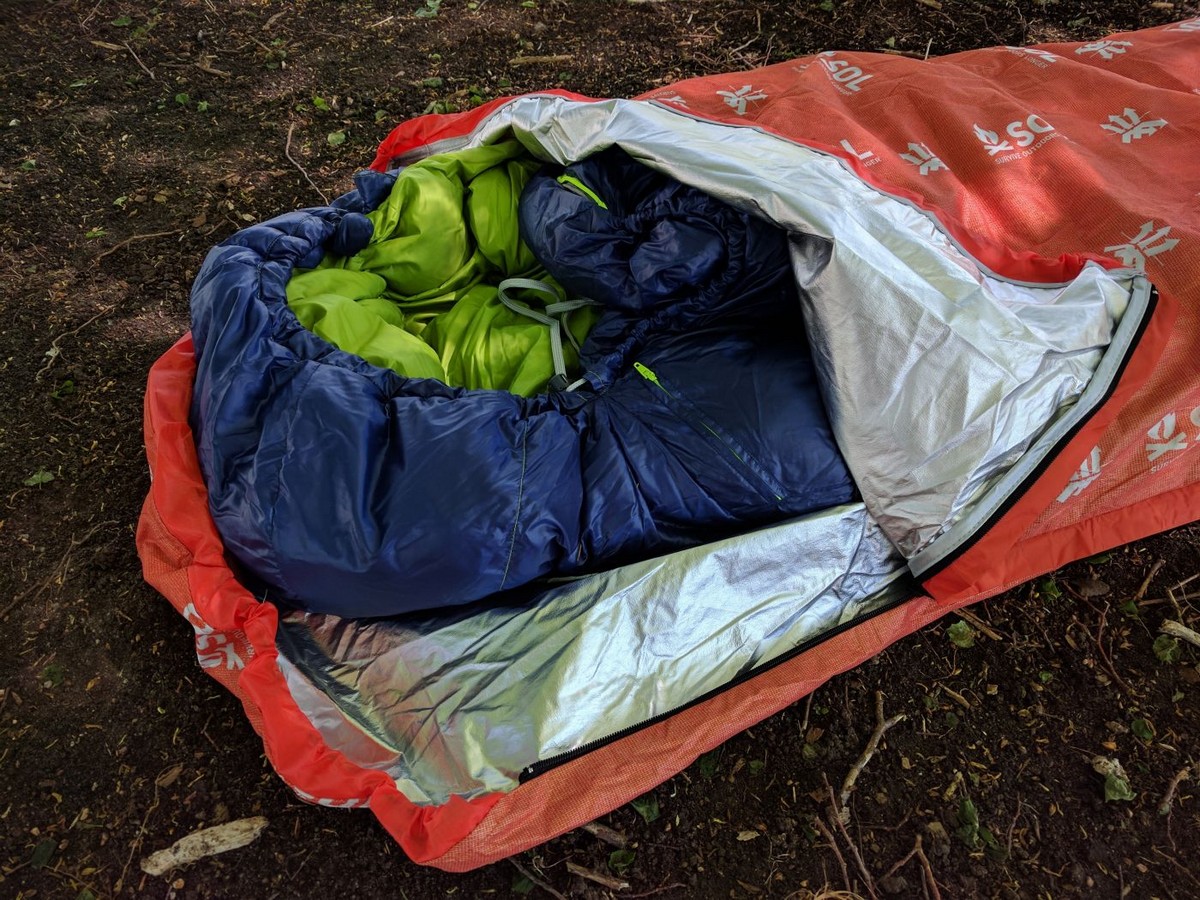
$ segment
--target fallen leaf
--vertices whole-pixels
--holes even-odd
[[[756,839],[761,836],[759,832],[752,830],[742,830],[737,836],[738,841],[744,842]]]

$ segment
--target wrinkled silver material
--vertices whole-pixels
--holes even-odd
[[[411,800],[442,804],[452,793],[467,797],[515,788],[521,770],[675,709],[838,625],[885,605],[905,584],[903,563],[859,503],[775,527],[549,588],[528,606],[398,620],[351,620],[295,612],[281,618],[278,641],[291,691],[330,744],[361,765],[385,770]]]
[[[1080,412],[1082,393],[1100,394],[1119,368],[1105,352],[1133,294],[1134,274],[1089,265],[1071,285],[1029,285],[1003,280],[974,262],[924,211],[860,182],[839,160],[754,129],[702,122],[672,109],[633,100],[585,103],[534,95],[497,109],[469,139],[439,142],[438,152],[516,135],[536,156],[565,164],[617,143],[642,162],[781,225],[792,234],[792,260],[834,429],[865,502],[547,589],[529,607],[459,610],[437,617],[365,622],[289,613],[279,629],[280,666],[298,703],[329,745],[361,765],[386,771],[410,799],[425,804],[513,789],[522,770],[678,708],[789,651],[901,599],[912,589],[905,558],[936,559],[944,542],[957,547],[1020,475],[1033,469]]]

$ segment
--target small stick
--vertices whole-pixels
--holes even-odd
[[[134,242],[179,234],[180,230],[176,230],[143,234],[132,236],[114,245],[96,256],[95,261],[98,262],[118,250]]]
[[[626,848],[628,841],[624,835],[609,827],[597,822],[592,822],[581,826],[581,828],[600,840],[618,848]]]
[[[1160,559],[1155,562],[1150,571],[1133,597],[1133,602],[1137,602],[1143,599],[1154,577],[1165,564],[1165,560]]]
[[[565,865],[569,872],[587,880],[591,881],[613,890],[626,890],[630,887],[629,883],[606,875],[587,868],[568,860]]]
[[[137,64],[152,80],[156,80],[156,77],[152,71],[144,64],[142,62],[128,42],[123,42],[123,45]]]
[[[876,691],[876,708],[877,724],[862,754],[851,769],[843,783],[840,795],[841,815],[845,823],[846,808],[851,793],[859,776],[876,751],[880,742],[887,731],[906,719],[906,715],[902,713],[896,715],[889,719],[885,720],[883,710],[883,697],[882,692]]]
[[[565,896],[543,880],[537,877],[518,861],[514,858],[508,859],[518,870],[523,876],[530,880],[533,884],[547,892],[558,900],[568,900]]]
[[[806,703],[804,716],[800,730],[801,737],[804,737],[807,733],[814,693],[815,691],[808,695]]]
[[[848,893],[854,894],[853,886],[850,880],[846,863],[840,851],[833,835],[828,828],[823,822],[820,816],[816,815],[814,818],[814,823],[833,851],[839,863],[843,876],[846,887]]]
[[[285,155],[290,162],[298,169],[308,182],[313,189],[320,195],[326,206],[328,206],[329,202],[328,198],[312,180],[306,171],[294,157],[290,154],[290,149],[295,123],[292,123],[289,127],[285,148]]]
[[[842,812],[838,808],[832,787],[823,773],[822,774],[830,801],[830,819],[838,828],[847,844],[864,879],[868,892],[873,900],[877,900],[874,881],[862,858],[861,853],[847,831]],[[848,818],[848,810],[845,817]]]
[[[1133,692],[1116,671],[1111,655],[1104,645],[1102,640],[1107,621],[1107,608],[1100,610],[1100,619],[1098,631],[1095,640],[1101,658],[1117,686],[1128,695],[1133,696]]]
[[[112,313],[114,307],[106,307],[76,328],[62,334],[52,340],[51,349],[47,352],[48,360],[44,366],[35,374],[35,381],[40,381],[42,376],[50,369],[61,354],[59,343],[64,338],[75,335],[84,328],[106,315]]]
[[[917,834],[914,846],[905,856],[891,867],[880,881],[886,881],[890,878],[914,857],[918,851],[922,846],[922,838],[920,834]]]
[[[508,62],[509,66],[518,66],[548,64],[554,64],[570,62],[573,58],[573,54],[560,54],[556,55],[534,56],[517,57],[511,58]]]
[[[231,73],[229,72],[212,67],[207,61],[199,61],[194,64],[197,69],[203,72],[223,78],[227,79],[231,77]]]
[[[920,846],[916,847],[916,853],[922,864],[923,869],[933,896],[933,900],[941,900],[941,896],[932,869],[929,859]]]
[[[1197,647],[1200,647],[1200,634],[1193,630],[1177,622],[1170,620],[1166,620],[1159,627],[1160,632],[1183,640]]]
[[[981,619],[973,613],[965,609],[960,609],[955,613],[962,618],[986,636],[995,641],[1003,641],[1002,636],[988,625]]]
[[[627,900],[637,900],[670,890],[677,888],[685,888],[684,884],[676,882],[670,884],[666,884],[660,887],[641,893],[632,895],[628,895]]]
[[[1168,815],[1176,792],[1181,782],[1190,778],[1190,766],[1184,766],[1172,779],[1158,807],[1158,815],[1163,816]]]

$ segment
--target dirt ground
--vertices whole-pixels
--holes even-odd
[[[462,876],[411,865],[369,813],[306,806],[274,775],[237,703],[198,669],[188,625],[141,580],[133,530],[149,480],[141,450],[141,395],[149,365],[188,328],[187,288],[207,248],[244,224],[342,192],[393,124],[416,113],[463,109],[498,95],[558,86],[595,96],[629,96],[689,75],[735,70],[830,48],[940,54],[987,45],[1088,38],[1198,14],[1196,5],[1119,0],[806,0],[774,3],[526,0],[290,3],[221,0],[8,2],[0,10],[5,46],[0,63],[0,565],[0,895],[7,897],[436,897],[441,896],[806,897],[820,888],[913,897],[1200,897],[1200,655],[1154,643],[1163,618],[1200,619],[1200,528],[1193,526],[1078,564],[975,609],[994,636],[951,619],[922,631],[701,759],[640,802],[605,817],[624,849],[580,829],[514,859]],[[271,822],[256,844],[160,878],[143,875],[138,860],[197,828],[256,814]],[[885,692],[885,714],[905,713],[859,778],[845,834],[829,820],[826,782],[840,786],[873,730],[877,690]],[[1094,755],[1120,759],[1125,776],[1107,779],[1092,769]],[[1174,776],[1190,763],[1195,775],[1179,784],[1165,816],[1157,811]],[[572,873],[567,863],[630,884],[621,890]],[[511,64],[515,56],[558,57],[540,65]]]

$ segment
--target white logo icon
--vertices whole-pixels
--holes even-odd
[[[1029,55],[1043,60],[1048,63],[1054,63],[1058,61],[1059,57],[1051,52],[1035,48],[1023,48],[1023,52]]]
[[[1200,32],[1200,17],[1194,19],[1186,20],[1178,23],[1174,26],[1166,30],[1171,31]]]
[[[319,798],[292,785],[292,790],[304,801],[327,807],[344,809],[357,808],[364,808],[369,806],[369,801],[365,799],[353,798],[341,801],[337,801],[325,798]]]
[[[866,161],[875,158],[875,154],[869,150],[860,153],[853,147],[847,139],[842,139],[840,144],[848,153],[862,161]]]
[[[1148,461],[1153,462],[1170,452],[1178,452],[1187,448],[1187,434],[1181,431],[1176,431],[1176,414],[1172,412],[1166,415],[1147,432],[1148,440],[1146,446]]]
[[[723,97],[726,104],[734,109],[739,116],[745,116],[748,103],[763,100],[767,98],[766,94],[756,90],[749,85],[745,85],[736,91],[716,91],[718,95]]]
[[[660,101],[661,102],[674,104],[683,107],[687,107],[687,101],[676,92],[667,92],[653,95],[651,95],[648,99]]]
[[[1101,124],[1101,128],[1121,136],[1122,142],[1129,144],[1134,140],[1149,136],[1168,124],[1164,119],[1142,119],[1134,109],[1125,107],[1123,116],[1109,115],[1108,119],[1111,124]]]
[[[1036,48],[1005,47],[1005,49],[1014,54],[1020,56],[1029,62],[1040,68],[1047,68],[1060,59],[1056,54]]]
[[[862,69],[845,60],[833,58],[838,51],[825,51],[817,57],[826,72],[837,88],[843,93],[860,91],[864,83],[874,76],[864,73]]]
[[[193,604],[189,603],[184,608],[183,615],[196,631],[196,650],[201,668],[226,668],[230,670],[240,670],[246,665],[239,655],[233,642],[226,634],[218,632],[203,620]]]
[[[900,158],[918,167],[920,175],[924,176],[939,169],[949,170],[948,166],[939,158],[923,143],[911,142],[907,145],[910,153],[900,153]]]
[[[1151,220],[1144,223],[1137,234],[1126,243],[1105,247],[1105,252],[1113,254],[1128,266],[1135,268],[1144,269],[1148,257],[1152,257],[1168,251],[1175,247],[1180,241],[1175,238],[1168,238],[1172,226],[1165,226],[1155,231],[1155,221]]]
[[[1001,152],[1013,150],[1013,145],[1007,140],[1002,141],[997,133],[984,129],[976,123],[973,127],[975,135],[985,146],[990,157],[991,156]]]
[[[1093,448],[1091,452],[1078,469],[1072,476],[1064,489],[1057,499],[1059,503],[1064,503],[1070,498],[1082,492],[1099,476],[1101,468],[1100,451],[1098,446]]]
[[[1089,53],[1095,53],[1105,60],[1111,60],[1116,55],[1125,53],[1127,47],[1132,46],[1132,42],[1126,41],[1100,40],[1083,45],[1075,50],[1076,55],[1083,55]]]
[[[1195,407],[1190,414],[1190,419],[1193,425],[1200,429],[1200,407]],[[1196,436],[1196,440],[1200,442],[1200,432]]]

